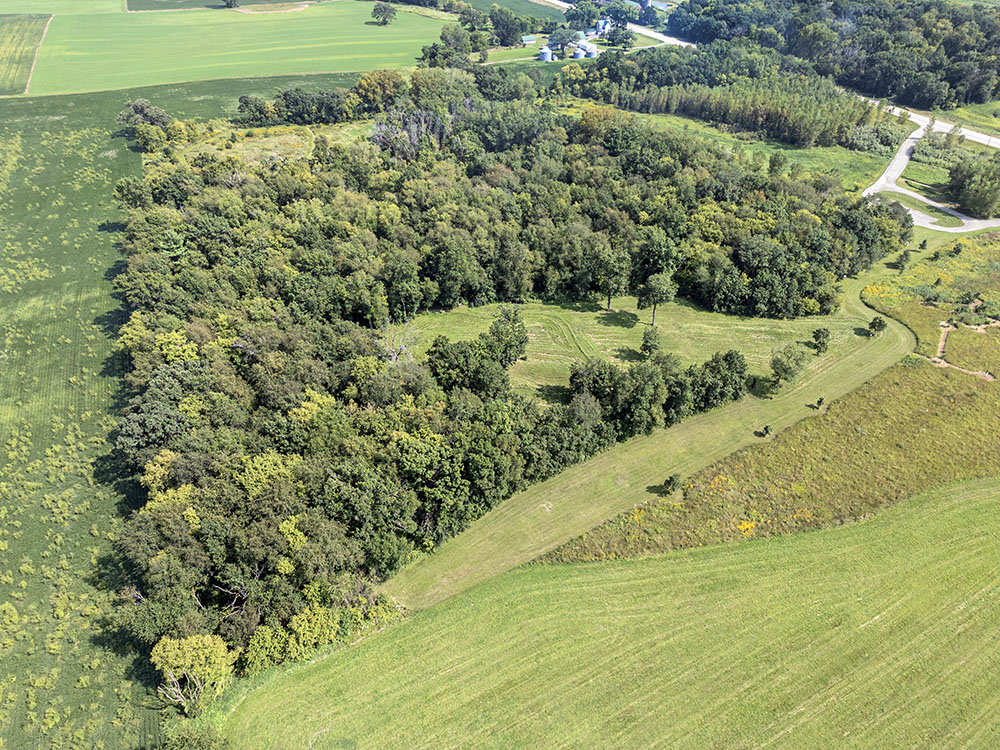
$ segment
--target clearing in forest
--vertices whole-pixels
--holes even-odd
[[[50,17],[46,15],[0,15],[0,95],[20,94],[24,92],[29,80],[36,51]]]

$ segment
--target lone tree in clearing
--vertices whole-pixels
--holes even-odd
[[[655,326],[655,318],[657,305],[667,303],[673,300],[677,291],[677,284],[668,273],[658,273],[650,276],[638,291],[638,309],[645,309],[652,306],[652,318],[651,325]]]
[[[804,367],[807,357],[806,350],[794,344],[789,344],[773,354],[771,360],[772,369],[776,383],[780,383],[782,380],[791,381]]]
[[[824,354],[828,349],[830,336],[830,332],[828,328],[818,328],[813,331],[812,335],[814,343],[814,348],[817,354]]]
[[[374,5],[371,15],[376,20],[383,26],[387,25],[395,19],[397,12],[393,6],[386,2],[377,1]]]
[[[875,316],[870,322],[868,326],[870,336],[873,336],[885,330],[887,326],[885,319],[880,316]]]

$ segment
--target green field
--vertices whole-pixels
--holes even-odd
[[[223,0],[127,0],[128,11],[154,11],[188,9],[226,9]],[[269,5],[277,3],[281,0],[240,0],[239,6]]]
[[[518,15],[530,16],[536,18],[550,19],[558,21],[563,21],[563,11],[558,8],[529,0],[505,0],[500,3],[496,3],[508,8]],[[487,13],[491,10],[494,0],[468,0],[468,4]]]
[[[637,310],[635,297],[614,298],[611,313],[598,304],[586,305],[526,304],[518,306],[529,333],[528,359],[515,364],[510,371],[512,385],[523,394],[542,396],[568,386],[570,369],[573,363],[589,357],[604,357],[620,362],[637,361],[643,334],[651,319],[651,310]],[[753,373],[764,376],[768,371],[771,352],[790,342],[811,340],[811,333],[816,327],[837,321],[838,325],[831,325],[833,351],[848,349],[856,344],[852,327],[860,321],[835,318],[827,321],[814,318],[783,320],[738,317],[707,311],[684,299],[657,308],[657,328],[660,332],[664,350],[675,353],[684,365],[700,363],[719,351],[735,348],[743,352]],[[488,329],[499,305],[488,305],[475,308],[465,307],[446,312],[420,315],[405,327],[414,335],[414,351],[423,355],[438,334],[454,339],[472,338]]]
[[[5,249],[0,265],[0,446],[0,653],[5,667],[0,684],[0,747],[134,747],[139,740],[155,738],[157,721],[143,683],[145,668],[132,651],[117,655],[103,621],[116,594],[115,581],[99,581],[95,575],[95,560],[110,551],[110,538],[120,521],[122,497],[94,475],[117,415],[120,380],[112,347],[119,304],[111,296],[110,272],[120,257],[114,245],[116,213],[108,208],[113,183],[124,174],[139,174],[140,160],[122,139],[110,137],[123,100],[143,96],[185,116],[214,117],[233,109],[241,92],[271,94],[275,88],[299,83],[310,88],[350,85],[350,76],[319,76],[204,83],[87,95],[6,99],[0,137],[0,242]]]
[[[907,501],[863,523],[812,533],[689,551],[654,558],[578,565],[535,565],[507,573],[351,647],[282,672],[257,690],[231,697],[213,717],[237,747],[299,748],[576,746],[581,747],[988,747],[1000,742],[995,685],[1000,652],[996,631],[1000,542],[993,519],[1000,511],[1000,483],[988,481],[947,487]]]
[[[335,2],[309,6],[306,10],[287,14],[253,15],[229,11],[202,11],[80,16],[57,16],[52,20],[45,42],[40,51],[31,88],[33,94],[113,89],[142,85],[254,75],[284,75],[317,72],[342,72],[414,65],[422,46],[437,38],[442,23],[402,8],[396,21],[386,28],[370,24],[370,7],[367,3]]]
[[[0,95],[6,95],[23,93],[27,85],[35,55],[50,16],[42,15],[0,15]]]
[[[1000,102],[995,101],[982,104],[968,105],[949,110],[942,110],[934,113],[940,120],[953,123],[957,123],[968,128],[992,135],[1000,137]],[[1000,5],[1000,0],[987,0],[986,5]]]
[[[782,388],[773,398],[748,397],[737,403],[694,416],[670,428],[617,445],[599,455],[513,497],[492,510],[458,536],[444,542],[436,551],[409,565],[382,586],[382,590],[412,608],[424,608],[491,577],[536,558],[646,500],[665,477],[676,472],[686,477],[758,439],[753,433],[768,423],[778,431],[816,412],[810,407],[821,395],[829,402],[850,392],[902,358],[915,344],[911,333],[901,325],[891,321],[888,330],[872,340],[863,331],[874,313],[859,301],[861,288],[894,272],[882,265],[863,277],[846,282],[843,309],[836,316],[812,319],[815,325],[825,325],[837,333],[832,348],[826,356],[812,359],[808,368],[793,385]],[[863,335],[842,336],[844,331],[856,332]]]

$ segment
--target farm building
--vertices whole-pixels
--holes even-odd
[[[521,41],[522,45],[526,46],[530,44],[536,44],[536,37],[533,35],[525,35],[521,37]]]

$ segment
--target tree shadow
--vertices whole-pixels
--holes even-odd
[[[638,315],[628,311],[621,310],[617,311],[605,311],[599,316],[598,321],[601,325],[628,328],[634,328],[639,322]]]
[[[748,378],[747,387],[749,393],[758,398],[765,399],[771,399],[777,391],[780,384],[774,382],[773,378],[769,378],[753,375]]]
[[[870,338],[870,333],[869,329],[865,327],[856,326],[852,329],[855,335],[863,337]]]
[[[674,495],[681,490],[677,489],[670,489],[666,483],[662,483],[655,485],[650,485],[645,488],[647,492],[661,498],[669,497]]]
[[[601,305],[593,301],[569,301],[557,303],[560,309],[576,312],[592,313],[601,311],[603,309]]]
[[[561,405],[569,404],[572,398],[572,392],[569,387],[558,385],[541,385],[536,388],[537,397],[541,400],[552,405],[563,404]]]
[[[766,433],[762,430],[755,430],[753,433],[754,436],[762,439],[768,437],[768,434]]]
[[[632,348],[624,347],[615,348],[615,355],[619,360],[627,362],[634,362],[643,361],[644,359],[643,355],[638,351]]]

